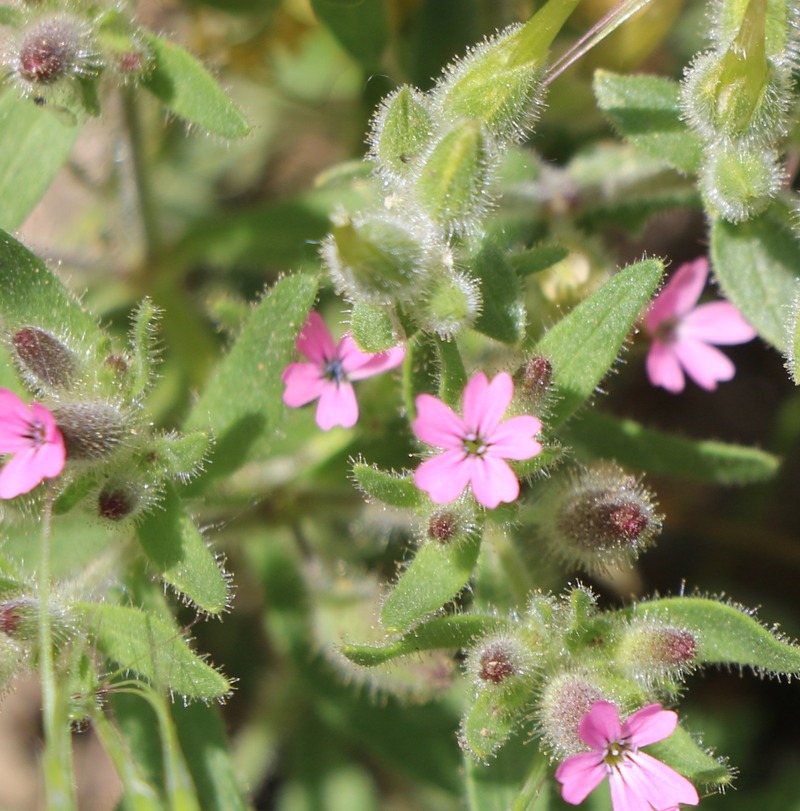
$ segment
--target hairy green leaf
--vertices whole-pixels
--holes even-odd
[[[374,466],[358,462],[353,465],[353,471],[357,484],[368,496],[391,506],[415,509],[425,504],[426,499],[424,495],[414,484],[410,476],[390,473],[381,470]]]
[[[518,343],[524,335],[525,323],[525,309],[523,304],[521,287],[516,273],[502,251],[491,243],[486,243],[475,258],[472,269],[473,273],[480,282],[483,307],[479,316],[474,325],[475,329],[496,340],[510,344]]]

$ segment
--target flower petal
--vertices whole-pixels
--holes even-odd
[[[490,383],[483,372],[479,372],[472,377],[465,388],[463,396],[463,406],[464,422],[470,432],[474,432],[485,439],[491,436],[499,424],[513,397],[513,380],[508,373],[502,372],[497,374]]]
[[[636,789],[636,783],[632,784],[628,778],[632,775],[628,772],[636,773],[636,767],[632,764],[611,770],[609,777],[609,784],[613,811],[654,811]]]
[[[63,438],[59,432],[56,439],[47,441],[46,444],[39,448],[36,453],[36,464],[39,472],[42,478],[53,478],[59,475],[63,470],[66,460],[66,448]]]
[[[645,318],[647,330],[654,335],[659,325],[665,321],[673,319],[680,319],[693,308],[699,299],[707,280],[709,270],[707,258],[703,257],[692,262],[684,264],[674,273],[662,291],[652,302]]]
[[[351,381],[368,378],[395,368],[401,364],[405,356],[405,347],[398,346],[385,351],[374,353],[365,353],[360,350],[351,336],[347,333],[338,344],[337,353],[341,360],[343,369]]]
[[[336,347],[330,332],[322,318],[316,311],[312,311],[309,315],[296,340],[295,348],[308,358],[311,362],[320,366],[336,357]]]
[[[344,382],[338,384],[332,381],[323,387],[317,408],[315,417],[318,427],[323,430],[328,430],[335,426],[341,426],[347,428],[353,427],[358,420],[359,410],[353,387],[350,383]]]
[[[735,366],[729,358],[716,348],[702,342],[687,338],[683,338],[673,345],[673,350],[687,374],[701,387],[708,390],[716,390],[718,382],[732,379],[735,374]]]
[[[506,459],[521,460],[532,458],[542,451],[542,445],[532,438],[541,431],[542,424],[537,418],[527,415],[521,415],[507,420],[499,425],[487,440],[490,446],[487,455]]]
[[[657,809],[668,809],[677,807],[681,803],[695,806],[700,802],[697,790],[691,782],[670,767],[653,757],[643,752],[637,752],[632,757],[631,767],[626,773],[626,779],[634,794],[642,798],[646,811],[650,811],[650,807]]]
[[[603,700],[594,702],[589,712],[584,715],[579,726],[579,735],[584,742],[593,749],[603,749],[609,742],[621,740],[622,729],[617,708],[614,704]]]
[[[27,405],[15,394],[8,389],[0,388],[0,453],[15,453],[31,446],[31,442],[25,435],[30,431],[30,424],[33,414]],[[47,410],[40,406],[44,412]]]
[[[683,318],[677,330],[678,338],[689,337],[709,343],[720,345],[732,345],[746,342],[755,338],[757,334],[753,327],[746,321],[738,309],[728,301],[716,301],[699,306]]]
[[[28,492],[40,484],[44,477],[41,472],[36,460],[36,452],[33,446],[17,453],[5,464],[0,472],[0,499],[9,499]]]
[[[437,398],[428,394],[420,394],[415,401],[417,416],[412,425],[412,429],[418,438],[427,444],[437,447],[461,451],[466,431],[464,423],[450,408]]]
[[[681,366],[671,347],[659,341],[653,341],[647,356],[646,365],[648,377],[652,385],[662,387],[672,393],[680,393],[685,387],[685,377]]]
[[[480,458],[472,457],[467,460],[470,464],[470,478],[473,494],[478,502],[488,509],[495,509],[500,502],[509,503],[513,502],[519,495],[520,488],[518,479],[506,462],[501,459],[488,456]]]
[[[457,499],[463,492],[469,482],[470,472],[469,462],[465,457],[463,451],[449,450],[441,454],[426,460],[421,463],[414,473],[414,484],[420,489],[427,492],[433,502],[439,504],[449,503]]]
[[[282,375],[282,380],[286,386],[283,395],[283,402],[290,407],[299,407],[305,405],[321,396],[326,387],[337,385],[322,375],[319,367],[313,363],[297,362],[288,365]]]
[[[627,737],[634,746],[639,747],[648,745],[664,739],[673,734],[678,722],[678,716],[674,711],[664,710],[661,704],[655,703],[646,706],[631,715],[622,725],[623,736]]]
[[[583,752],[569,757],[559,765],[555,774],[556,780],[562,784],[562,798],[568,803],[575,805],[582,803],[590,793],[600,785],[606,775],[602,752]]]

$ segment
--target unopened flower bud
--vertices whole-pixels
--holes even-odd
[[[97,68],[92,49],[83,22],[65,14],[61,14],[37,19],[17,36],[16,44],[5,55],[6,70],[16,77],[24,92],[41,93],[44,89],[67,79],[93,75]]]
[[[486,212],[492,201],[490,190],[498,160],[498,154],[491,137],[478,120],[467,120],[457,124],[445,132],[422,159],[414,190],[414,196],[417,203],[448,232],[463,233],[472,229]]]
[[[380,215],[353,219],[343,217],[333,226],[331,235],[322,247],[322,258],[338,287],[355,300],[365,299],[389,302],[411,296],[420,269],[426,261],[426,255],[418,236],[409,229],[407,224],[391,216]]]
[[[0,632],[5,635],[15,640],[24,642],[38,639],[39,633],[39,618],[40,604],[38,600],[31,597],[20,596],[0,603]],[[74,633],[74,627],[73,618],[69,610],[57,602],[53,602],[50,606],[51,619],[51,629],[55,643],[62,643],[68,640]]]
[[[76,355],[51,333],[34,326],[25,326],[15,331],[11,337],[11,344],[23,375],[36,387],[43,386],[54,389],[68,388],[76,376],[78,365]]]
[[[471,675],[474,683],[480,689],[505,688],[530,673],[535,660],[533,653],[526,649],[522,641],[508,634],[498,634],[488,636],[478,641],[474,648],[470,650],[467,659],[467,670]]]
[[[128,430],[127,422],[123,414],[111,404],[100,401],[90,401],[57,405],[52,411],[58,427],[64,439],[68,460],[96,460],[107,456],[117,449],[123,441]]]
[[[552,393],[552,385],[553,367],[551,361],[543,355],[534,355],[528,359],[515,375],[515,394],[525,404],[526,408],[539,413],[546,408],[548,400]]]
[[[437,333],[441,337],[448,340],[472,325],[480,313],[482,301],[477,283],[465,275],[446,269],[441,272],[432,275],[427,279],[424,287],[419,293],[419,297],[414,303],[415,307],[414,318],[424,330]]]
[[[459,531],[459,517],[449,510],[442,510],[431,515],[428,526],[428,537],[443,545],[447,544]]]
[[[538,725],[544,744],[556,757],[562,758],[586,749],[579,733],[580,722],[597,700],[610,700],[609,694],[591,674],[580,672],[564,672],[550,679],[543,690],[538,707]]]
[[[617,658],[626,671],[648,684],[653,684],[666,678],[678,679],[691,670],[696,663],[698,644],[697,635],[688,629],[667,625],[654,620],[633,621],[625,630],[620,638]]]
[[[603,463],[590,468],[580,470],[559,487],[543,506],[542,525],[552,552],[569,565],[576,565],[588,572],[594,573],[607,570],[610,566],[630,564],[650,545],[661,530],[662,518],[656,511],[651,495],[637,480],[614,465]]]
[[[124,483],[116,483],[104,487],[98,495],[98,515],[111,521],[118,522],[128,517],[134,513],[139,505],[139,495],[136,489]]]
[[[733,223],[745,221],[761,213],[780,189],[784,180],[784,171],[775,150],[735,143],[720,143],[708,155],[700,177],[700,186],[710,212]]]
[[[433,125],[425,96],[417,90],[409,86],[403,86],[386,98],[373,119],[372,126],[370,155],[377,164],[380,171],[387,179],[402,180],[412,171],[417,160],[429,142],[432,133]]]

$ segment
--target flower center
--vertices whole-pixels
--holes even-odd
[[[613,741],[607,744],[604,762],[609,770],[621,767],[630,757],[630,755],[635,749],[630,744],[625,741]]]
[[[655,331],[654,337],[661,342],[667,344],[675,342],[677,335],[678,318],[671,318],[670,319],[666,319],[659,324]]]
[[[346,374],[340,359],[335,358],[327,362],[323,370],[323,374],[326,379],[339,385],[347,380]]]
[[[463,437],[463,449],[468,456],[475,456],[480,457],[484,455],[488,449],[489,445],[476,433],[470,433]]]
[[[46,444],[46,425],[40,420],[32,420],[27,423],[28,428],[27,432],[22,435],[24,439],[29,440],[35,449],[39,449]]]

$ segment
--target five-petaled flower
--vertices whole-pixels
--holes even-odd
[[[747,342],[756,336],[755,330],[747,323],[734,305],[725,301],[717,301],[696,306],[705,286],[709,271],[708,259],[700,258],[680,267],[663,290],[652,302],[645,318],[646,327],[653,339],[646,361],[648,377],[653,385],[660,386],[673,393],[680,393],[685,387],[684,372],[704,389],[715,390],[718,382],[733,379],[735,367],[731,360],[712,345],[729,345]]]
[[[513,381],[508,373],[498,373],[490,383],[483,372],[479,372],[468,381],[463,394],[463,418],[454,413],[448,406],[432,395],[421,394],[416,399],[417,416],[412,426],[417,437],[427,444],[443,449],[443,453],[426,460],[415,470],[414,479],[416,486],[425,491],[435,503],[442,504],[456,500],[470,483],[475,500],[492,510],[502,502],[513,502],[519,494],[519,481],[505,459],[524,460],[536,456],[543,448],[533,437],[541,431],[541,422],[533,416],[522,415],[500,422],[513,397]]]
[[[296,347],[309,361],[288,364],[281,377],[286,386],[283,396],[284,403],[290,407],[301,407],[319,398],[316,414],[316,424],[324,431],[338,425],[347,428],[354,426],[358,419],[359,412],[352,381],[368,378],[396,367],[402,363],[406,348],[399,346],[379,353],[366,353],[359,350],[352,337],[347,333],[336,345],[322,318],[317,312],[311,312],[296,341]]]
[[[670,737],[677,725],[677,713],[664,710],[660,704],[651,704],[639,710],[621,723],[616,706],[606,701],[596,701],[582,719],[579,728],[580,737],[591,750],[570,756],[558,767],[555,777],[562,785],[563,800],[577,806],[607,777],[609,781],[613,811],[677,811],[679,804],[696,805],[700,800],[693,784],[662,762],[643,752],[638,748]]]
[[[64,440],[51,413],[43,406],[34,402],[29,406],[9,390],[0,388],[0,454],[13,454],[0,471],[0,499],[9,499],[32,490],[45,479],[57,477],[63,470],[66,457]]]

